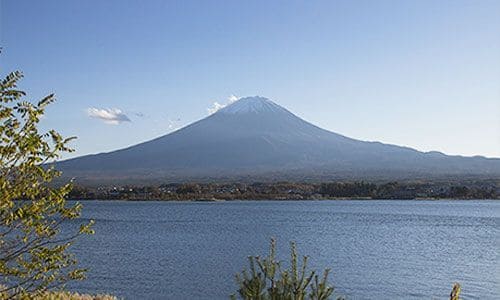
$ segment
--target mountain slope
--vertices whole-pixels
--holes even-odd
[[[208,117],[165,136],[121,150],[76,158],[58,163],[58,167],[67,176],[88,179],[95,178],[108,179],[159,178],[182,179],[198,177],[222,177],[272,175],[275,179],[292,177],[313,178],[319,176],[352,177],[375,176],[386,177],[428,175],[471,175],[500,176],[500,159],[490,159],[479,157],[468,157],[448,156],[436,152],[424,153],[408,148],[374,142],[366,142],[353,139],[319,128],[299,118],[284,108],[265,98],[259,97],[247,97],[239,100],[213,114]]]

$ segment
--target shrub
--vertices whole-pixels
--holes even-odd
[[[334,291],[334,287],[328,284],[329,269],[326,269],[321,277],[314,271],[307,271],[307,265],[308,257],[304,256],[302,260],[302,266],[299,266],[299,260],[295,243],[291,242],[291,249],[290,268],[286,270],[281,262],[276,260],[276,243],[274,239],[271,240],[269,256],[263,259],[258,256],[249,256],[249,270],[243,270],[241,274],[236,274],[236,280],[239,286],[238,294],[242,299],[255,300],[265,300],[269,299],[276,300],[301,300],[305,299],[318,300],[323,300],[330,299]],[[237,299],[237,295],[232,295],[231,299]]]

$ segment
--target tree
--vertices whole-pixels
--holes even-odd
[[[302,262],[302,266],[299,266],[299,260],[295,243],[291,242],[291,248],[290,269],[283,268],[282,262],[276,260],[276,242],[272,238],[271,243],[269,256],[262,259],[258,256],[249,256],[249,263],[250,266],[249,271],[245,270],[240,274],[236,275],[236,280],[239,286],[238,293],[241,298],[247,300],[303,300],[307,299],[316,300],[325,300],[330,298],[334,291],[334,287],[328,284],[329,269],[326,269],[321,277],[314,271],[307,271],[307,265],[308,257],[304,256]],[[232,295],[231,299],[237,299],[236,295]]]
[[[93,233],[91,228],[92,222],[82,224],[72,234],[61,233],[61,226],[80,216],[82,206],[78,203],[70,205],[65,198],[71,189],[71,182],[56,188],[49,183],[61,174],[50,165],[63,153],[73,151],[66,145],[74,138],[64,138],[54,130],[43,133],[39,132],[38,124],[47,106],[56,100],[53,94],[47,96],[37,103],[32,103],[23,99],[27,94],[17,89],[17,83],[24,76],[17,71],[9,74],[0,83],[0,297],[7,298],[36,296],[50,289],[63,286],[68,280],[83,279],[85,270],[78,268],[76,258],[67,250],[79,235]]]

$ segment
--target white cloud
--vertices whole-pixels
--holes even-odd
[[[222,104],[218,102],[217,101],[213,102],[212,107],[208,108],[207,109],[208,113],[211,114],[212,114],[223,108],[232,103],[240,99],[241,98],[234,95],[230,95],[227,99],[227,103],[223,104]]]
[[[88,108],[87,111],[87,115],[90,117],[99,119],[105,122],[106,124],[117,125],[123,122],[131,122],[131,121],[126,114],[121,111],[121,110],[116,108],[110,109]]]

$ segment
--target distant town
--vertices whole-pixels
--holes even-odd
[[[353,182],[334,182],[314,183],[284,182],[264,183],[260,182],[250,183],[171,183],[159,185],[143,186],[126,185],[122,186],[105,186],[91,187],[75,186],[69,195],[69,199],[88,200],[160,200],[173,201],[196,200],[206,201],[227,200],[304,200],[337,199],[500,199],[500,183],[496,180],[482,180],[469,182],[412,182],[408,183],[390,182],[383,183]]]

